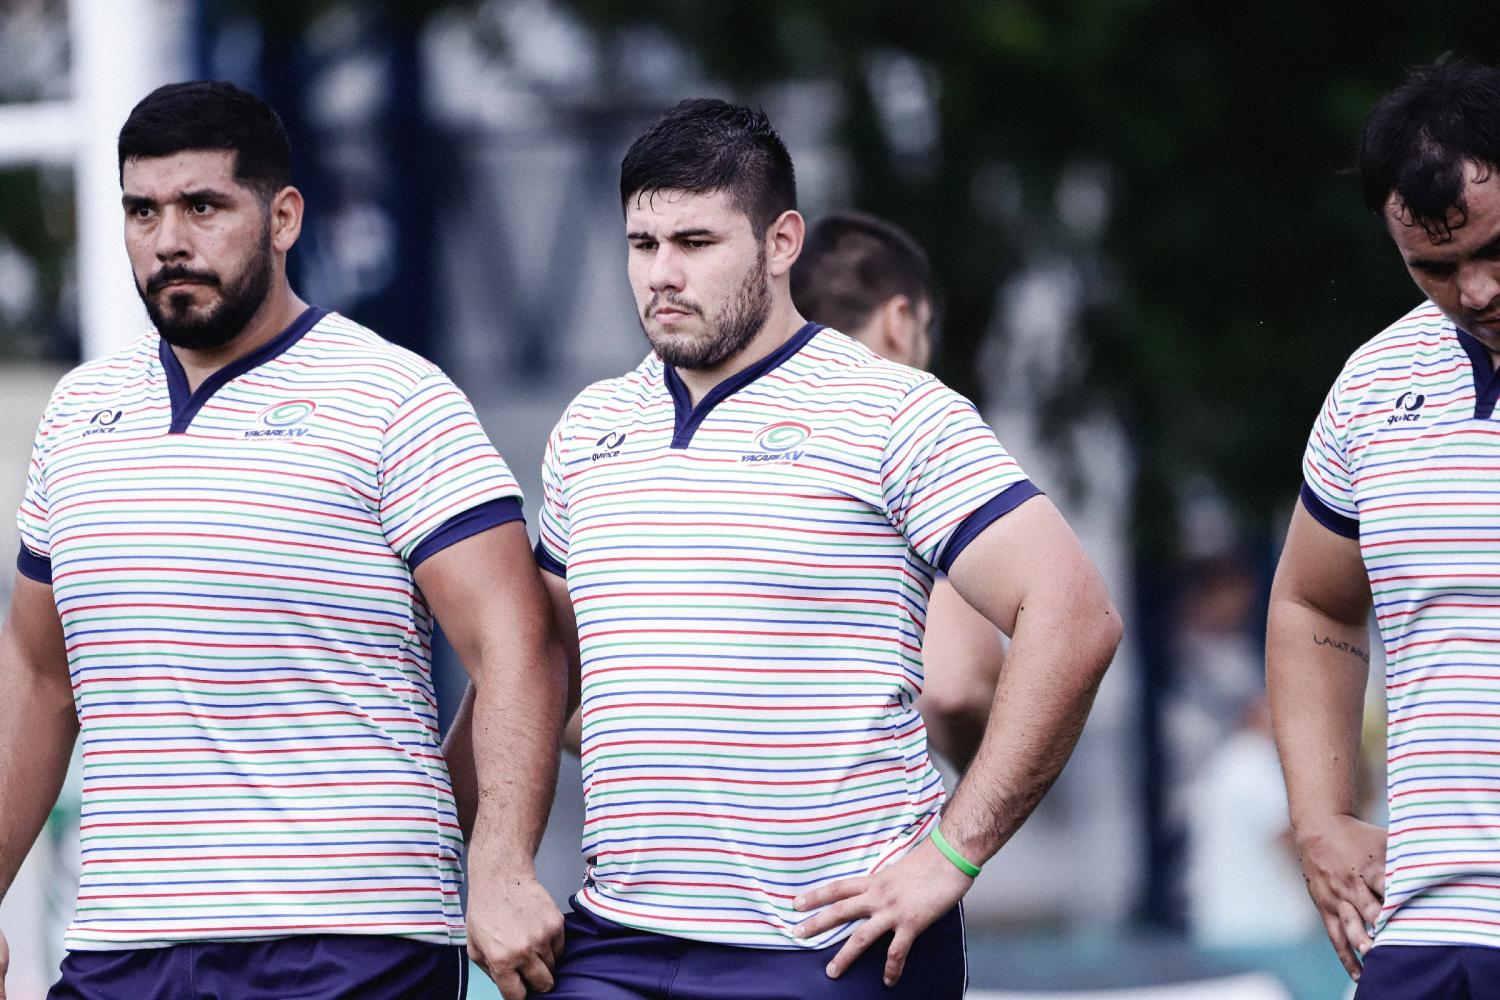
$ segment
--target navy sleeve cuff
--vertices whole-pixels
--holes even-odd
[[[1310,515],[1326,528],[1342,536],[1358,540],[1360,533],[1360,525],[1358,519],[1348,517],[1334,510],[1324,503],[1304,480],[1300,490],[1300,498],[1303,505]]]
[[[34,553],[22,542],[17,558],[17,569],[23,576],[40,583],[51,585],[52,581],[52,571],[50,559]]]
[[[567,570],[566,565],[558,560],[538,541],[535,546],[534,551],[537,564],[541,569],[560,577],[566,577]]]
[[[520,500],[516,497],[506,497],[487,501],[454,516],[428,534],[413,550],[407,560],[410,568],[414,570],[424,561],[449,546],[494,527],[524,518]]]
[[[1043,494],[1030,480],[1020,480],[1006,488],[968,516],[952,534],[938,557],[937,568],[944,573],[949,572],[958,555],[991,524],[1026,501]]]

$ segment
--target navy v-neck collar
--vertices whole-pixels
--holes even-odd
[[[1500,373],[1495,366],[1495,360],[1486,347],[1469,333],[1455,327],[1459,341],[1472,365],[1475,393],[1475,419],[1490,419],[1500,398]]]
[[[789,339],[765,357],[720,382],[705,394],[696,407],[692,405],[690,392],[673,366],[663,363],[664,380],[674,403],[675,412],[674,431],[671,447],[676,450],[688,447],[699,425],[720,402],[780,365],[793,356],[824,327],[818,323],[808,322]]]
[[[327,310],[309,306],[281,333],[265,345],[219,369],[206,378],[195,391],[190,391],[187,377],[180,362],[164,337],[159,340],[159,359],[165,373],[169,391],[172,417],[168,433],[173,434],[185,433],[200,410],[215,393],[230,381],[277,357],[291,347],[326,314]]]

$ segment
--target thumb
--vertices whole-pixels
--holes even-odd
[[[3,932],[0,932],[0,1000],[5,1000],[6,994],[4,982],[8,968],[8,962],[9,958],[8,947]]]

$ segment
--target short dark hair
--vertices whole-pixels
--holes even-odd
[[[223,150],[235,153],[235,179],[256,192],[264,202],[290,183],[290,142],[280,117],[267,103],[227,81],[192,81],[161,86],[137,103],[118,135],[118,157],[120,176],[127,159],[161,157],[184,151]]]
[[[1446,238],[1450,231],[1449,217],[1456,212],[1461,219],[1468,214],[1464,196],[1466,162],[1492,172],[1500,166],[1500,71],[1463,58],[1444,57],[1431,65],[1412,69],[1403,84],[1376,104],[1365,124],[1357,164],[1367,208],[1381,215],[1393,192],[1412,220],[1435,238]]]
[[[890,223],[864,213],[845,211],[825,215],[808,233],[801,255],[792,267],[790,286],[794,303],[804,317],[847,333],[861,328],[881,305],[896,296],[905,295],[914,307],[925,300],[936,309],[938,293],[926,253],[905,231]]]
[[[748,216],[758,237],[785,211],[797,208],[794,168],[786,148],[763,112],[716,99],[700,98],[681,101],[632,143],[621,164],[620,190],[622,207],[627,207],[632,196],[666,190],[680,190],[696,194],[726,191],[734,205]]]

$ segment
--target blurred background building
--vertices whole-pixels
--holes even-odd
[[[52,384],[65,367],[123,344],[146,329],[121,245],[114,140],[128,109],[156,84],[189,77],[229,78],[270,100],[293,133],[295,182],[308,198],[308,223],[290,265],[303,298],[341,311],[442,364],[468,393],[535,506],[544,437],[570,397],[587,382],[632,368],[646,352],[625,278],[616,174],[625,145],[657,113],[683,96],[712,94],[764,106],[794,155],[805,215],[849,206],[893,218],[927,246],[946,292],[936,369],[977,401],[1009,448],[1068,515],[1108,578],[1129,630],[1074,760],[1032,820],[987,869],[967,901],[976,985],[1009,990],[1152,988],[1250,972],[1260,996],[1334,997],[1344,981],[1300,884],[1263,710],[1261,647],[1268,578],[1298,480],[1301,448],[1319,401],[1347,353],[1416,301],[1416,294],[1343,171],[1367,107],[1411,66],[1453,48],[1491,62],[1500,57],[1500,6],[1370,4],[1360,13],[1281,0],[1232,7],[1188,0],[953,0],[947,4],[550,0],[305,0],[8,0],[0,9],[0,461],[0,502],[15,510],[33,428]],[[53,975],[71,902],[76,798],[68,791],[0,917],[13,948],[12,998],[39,998]],[[562,902],[580,881],[578,763],[566,759],[540,868]],[[445,711],[456,703],[462,670],[445,654],[439,673]],[[15,551],[13,519],[0,519],[0,551]]]

